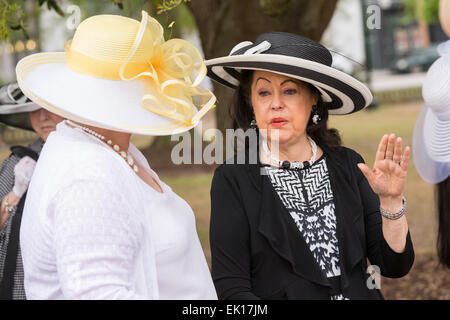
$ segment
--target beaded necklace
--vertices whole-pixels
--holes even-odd
[[[307,135],[308,140],[310,143],[312,150],[312,156],[309,161],[303,161],[305,162],[298,161],[290,162],[286,160],[284,161],[279,160],[276,156],[272,154],[268,148],[267,144],[267,140],[263,139],[262,146],[265,152],[271,159],[273,161],[279,166],[285,169],[302,169],[307,167],[311,165],[316,161],[317,151],[317,146],[313,139],[308,136]]]
[[[124,151],[120,149],[119,145],[113,143],[112,140],[106,140],[106,138],[102,135],[91,129],[77,124],[69,120],[65,120],[69,125],[80,129],[84,132],[93,136],[109,146],[123,158],[132,169],[134,172],[138,173],[139,169],[130,153]]]

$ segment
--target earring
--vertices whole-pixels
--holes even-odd
[[[318,110],[316,109],[318,109],[317,105],[313,105],[312,108],[312,112],[313,116],[312,117],[312,121],[314,124],[318,124],[318,123],[321,119],[320,115],[318,114]]]
[[[257,123],[255,119],[253,119],[250,123],[250,128],[255,129],[257,128]]]

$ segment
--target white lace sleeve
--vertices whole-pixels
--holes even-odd
[[[144,299],[134,292],[131,284],[134,264],[133,262],[138,246],[137,222],[133,220],[130,208],[124,198],[110,186],[105,183],[84,181],[73,184],[59,191],[54,200],[54,218],[53,223],[58,275],[65,299]]]

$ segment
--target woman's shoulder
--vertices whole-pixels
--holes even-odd
[[[238,155],[234,155],[226,160],[215,169],[215,173],[219,173],[228,176],[235,176],[240,177],[245,172],[252,166],[258,166],[256,157],[253,162],[247,158],[243,158]]]
[[[122,173],[128,169],[123,163],[123,159],[119,157],[107,146],[102,146],[100,142],[90,141],[93,139],[78,139],[73,137],[69,137],[56,132],[50,136],[45,144],[40,156],[39,163],[39,169],[56,176],[63,177],[65,181],[86,180],[116,181],[124,178]]]

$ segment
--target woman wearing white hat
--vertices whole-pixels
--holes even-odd
[[[24,212],[21,235],[27,299],[217,299],[205,257],[196,232],[194,215],[187,203],[173,192],[151,169],[143,155],[130,142],[130,134],[167,135],[182,132],[194,127],[202,116],[214,105],[215,96],[198,86],[207,71],[198,50],[184,40],[174,39],[164,42],[162,26],[144,11],[141,22],[121,16],[101,15],[88,18],[80,24],[72,40],[65,45],[65,53],[44,53],[28,56],[19,62],[16,69],[19,85],[27,96],[45,108],[70,119],[59,124],[43,150],[31,183]]]
[[[318,43],[294,34],[271,32],[259,36],[254,43],[244,42],[237,45],[228,56],[206,61],[209,76],[220,83],[236,89],[235,100],[231,110],[235,129],[257,128],[261,135],[255,150],[258,157],[257,163],[250,163],[251,150],[249,145],[246,164],[236,164],[237,159],[216,168],[211,189],[211,223],[210,234],[213,278],[220,299],[379,299],[383,296],[367,273],[368,261],[382,276],[397,278],[408,273],[415,258],[405,213],[406,203],[403,194],[410,148],[402,149],[402,142],[393,135],[383,137],[379,145],[373,170],[364,164],[361,156],[354,151],[343,147],[338,132],[327,128],[328,114],[349,114],[367,107],[372,100],[372,95],[366,86],[350,76],[331,67],[332,57],[329,51]]]
[[[19,242],[19,236],[23,207],[26,197],[26,192],[34,170],[36,161],[47,138],[51,132],[55,130],[57,124],[64,119],[40,107],[25,97],[15,82],[0,87],[0,122],[9,126],[34,131],[39,137],[27,147],[15,146],[11,148],[12,154],[0,165],[0,197],[1,201],[0,212],[0,300],[20,300],[25,299],[23,267]]]
[[[414,161],[417,171],[424,180],[430,183],[437,184],[438,232],[437,242],[439,259],[442,264],[450,268],[450,88],[449,84],[450,64],[450,40],[437,47],[441,57],[435,61],[428,71],[423,85],[422,92],[425,104],[416,122],[413,135],[413,151]],[[445,0],[440,3],[440,15],[441,25],[450,37],[450,1]]]

